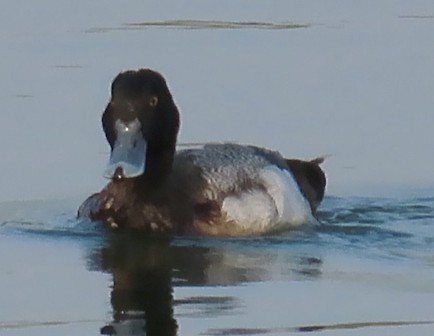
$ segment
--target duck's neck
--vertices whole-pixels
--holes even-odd
[[[147,194],[143,196],[150,196],[160,189],[167,179],[171,172],[176,148],[175,145],[165,146],[166,147],[158,146],[153,146],[150,144],[147,151],[146,165],[144,174],[137,178],[136,186],[141,192],[140,194]]]

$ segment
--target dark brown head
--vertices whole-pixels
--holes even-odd
[[[171,169],[176,143],[176,139],[179,128],[179,113],[164,79],[159,73],[149,69],[131,70],[120,73],[114,80],[111,87],[111,99],[102,116],[103,129],[111,148],[111,154],[109,163],[105,173],[106,177],[114,179],[132,178],[144,175],[163,175],[168,173]]]

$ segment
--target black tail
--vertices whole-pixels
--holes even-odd
[[[326,185],[326,178],[325,174],[319,165],[325,161],[325,157],[319,157],[310,161],[306,161],[294,159],[285,159],[286,163],[293,174],[302,192],[309,202],[312,210],[314,213],[323,199]]]

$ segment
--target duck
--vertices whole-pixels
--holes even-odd
[[[234,143],[207,143],[200,146],[177,150],[177,138],[180,125],[180,113],[163,75],[153,69],[144,69],[121,71],[113,80],[111,86],[111,97],[102,115],[102,125],[110,150],[110,158],[104,174],[110,181],[101,191],[90,196],[78,208],[78,217],[101,223],[106,228],[136,230],[152,235],[231,236],[229,237],[260,235],[318,223],[316,216],[317,209],[324,197],[327,177],[320,166],[325,157],[306,160],[284,158],[279,152],[257,146]]]

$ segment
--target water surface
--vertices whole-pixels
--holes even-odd
[[[0,200],[29,200],[84,195],[102,187],[104,180],[101,173],[108,158],[108,147],[101,129],[100,118],[109,97],[109,84],[120,70],[149,66],[165,74],[182,114],[180,142],[232,141],[260,145],[279,150],[287,157],[311,158],[331,154],[324,166],[330,179],[329,194],[337,195],[393,196],[398,192],[433,190],[434,160],[432,154],[433,132],[434,45],[432,39],[434,4],[430,1],[334,1],[239,0],[207,1],[190,0],[179,2],[130,0],[127,5],[117,0],[73,1],[42,0],[35,2],[4,0],[0,13],[0,40],[4,46],[0,63],[0,93],[3,121],[0,126],[0,150],[2,161]]]
[[[2,166],[0,197],[0,334],[9,336],[34,335],[143,335],[144,327],[149,335],[252,335],[320,334],[325,335],[432,335],[434,331],[434,226],[433,131],[434,46],[432,39],[434,8],[433,1],[310,1],[258,0],[182,1],[178,2],[133,0],[21,1],[3,0],[0,12],[0,41],[3,47],[0,62],[0,96],[1,100],[0,147]],[[324,165],[329,181],[326,200],[319,211],[321,226],[270,236],[241,239],[176,238],[169,242],[106,232],[94,224],[75,220],[75,212],[82,199],[106,184],[102,174],[108,158],[108,146],[101,130],[100,117],[109,96],[109,83],[120,70],[149,66],[165,74],[182,114],[181,142],[231,141],[260,145],[279,150],[287,157],[310,158],[330,154]]]
[[[328,197],[319,215],[322,224],[318,227],[301,229],[278,235],[238,239],[176,238],[171,241],[150,239],[143,236],[104,231],[97,225],[75,219],[71,201],[53,202],[3,203],[0,231],[2,282],[0,293],[3,300],[0,328],[2,335],[55,334],[94,334],[143,335],[143,329],[150,335],[217,335],[282,335],[307,332],[367,335],[380,334],[406,335],[412,333],[430,335],[434,329],[432,306],[434,293],[434,198],[393,199]]]

